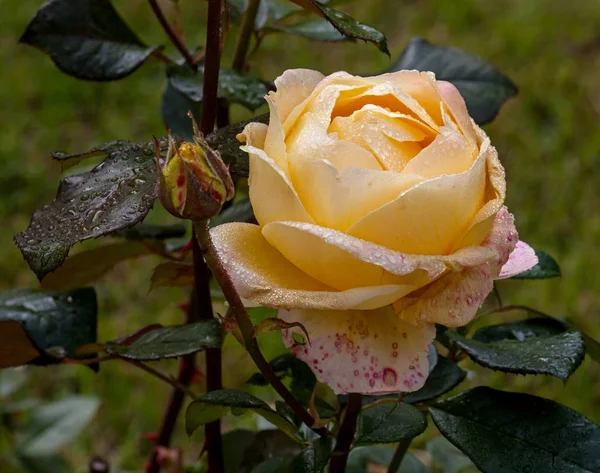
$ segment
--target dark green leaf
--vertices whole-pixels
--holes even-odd
[[[371,26],[361,23],[346,13],[332,8],[328,6],[323,2],[315,0],[291,0],[295,3],[310,11],[321,15],[341,34],[353,40],[359,39],[370,42],[376,45],[380,51],[390,56],[386,38],[383,33]]]
[[[9,321],[16,322],[22,326],[37,348],[44,350],[55,349],[69,356],[73,356],[75,351],[79,346],[96,341],[97,309],[96,295],[93,288],[83,288],[69,291],[47,291],[27,289],[16,289],[0,294],[0,323]],[[37,360],[42,363],[49,362],[53,360]]]
[[[332,440],[330,437],[324,436],[312,442],[310,446],[306,448],[297,456],[293,460],[289,468],[290,473],[320,473],[324,469],[328,462],[331,455],[332,445]]]
[[[152,253],[151,247],[139,242],[122,242],[108,245],[80,252],[66,260],[64,264],[51,273],[46,275],[42,281],[42,287],[46,289],[68,289],[90,284],[103,276],[117,264],[128,259],[132,259]]]
[[[187,287],[192,285],[194,281],[194,276],[193,265],[191,262],[179,261],[168,261],[161,263],[154,268],[151,278],[151,286],[150,290],[160,287]]]
[[[316,20],[290,25],[284,25],[268,27],[265,31],[272,32],[281,32],[299,36],[314,40],[330,42],[339,42],[348,40],[348,37],[343,35],[326,20]]]
[[[262,464],[265,472],[270,471],[266,468],[270,465],[272,467],[273,463],[264,464],[265,460],[279,458],[286,461],[280,461],[279,464],[289,464],[292,458],[300,452],[302,448],[300,444],[285,434],[280,430],[262,430],[254,434],[252,441],[245,447],[241,461],[240,469],[231,472],[234,473],[241,473],[254,472],[254,468]]]
[[[100,401],[95,397],[74,396],[41,406],[32,412],[29,429],[18,448],[20,454],[28,456],[42,456],[52,454],[75,438],[79,433],[91,420],[100,406]]]
[[[284,418],[274,411],[263,401],[245,392],[241,391],[225,389],[210,392],[193,401],[188,407],[186,413],[186,430],[189,436],[200,426],[218,419],[224,416],[232,409],[237,416],[245,411],[250,410],[261,416],[279,428],[295,440],[297,429]]]
[[[163,90],[161,102],[161,113],[164,124],[171,132],[175,136],[180,137],[187,141],[193,141],[193,129],[192,122],[187,113],[191,112],[198,123],[201,115],[201,103],[193,101],[173,88],[168,80]]]
[[[464,380],[466,373],[450,360],[444,357],[439,356],[438,361],[435,367],[430,373],[423,387],[417,391],[405,394],[402,401],[412,404],[426,401],[437,397],[451,390]]]
[[[364,408],[358,417],[356,446],[383,443],[394,443],[413,438],[417,436],[423,432],[427,426],[427,422],[425,416],[416,408],[408,404],[395,402],[385,402]]]
[[[555,260],[548,254],[540,250],[534,250],[538,258],[538,264],[528,270],[511,277],[511,279],[547,279],[561,276],[560,268]]]
[[[144,224],[142,223],[128,229],[116,232],[113,236],[119,236],[129,240],[162,240],[183,237],[186,233],[186,228],[184,224],[179,223],[168,225],[156,225]]]
[[[70,249],[75,243],[92,238],[96,238],[134,225],[142,220],[152,207],[157,195],[157,174],[155,162],[155,142],[141,144],[130,144],[111,152],[104,161],[90,171],[70,176],[62,179],[56,196],[52,203],[35,212],[28,229],[14,238],[29,265],[40,279],[63,263]],[[166,140],[160,143],[166,150]]]
[[[451,443],[443,437],[439,437],[428,442],[426,448],[431,457],[434,464],[439,467],[439,473],[459,473],[463,472],[468,468],[474,466],[470,459],[459,450]]]
[[[207,136],[207,141],[211,148],[219,152],[225,163],[229,165],[229,170],[232,175],[238,177],[248,177],[249,169],[249,161],[248,154],[240,149],[241,143],[237,140],[236,136],[241,133],[246,125],[252,122],[256,122],[268,124],[269,120],[269,113],[257,116],[248,120],[242,121],[217,130]]]
[[[104,348],[109,354],[113,354],[130,359],[145,361],[179,357],[210,348],[217,348],[221,346],[221,324],[215,319],[189,324],[163,327],[152,330],[135,339],[132,343],[125,344],[114,342],[105,343]]]
[[[283,473],[289,471],[289,467],[293,457],[287,456],[276,456],[268,459],[259,464],[251,470],[251,473]]]
[[[255,223],[256,222],[252,206],[249,199],[245,199],[232,205],[210,220],[210,226],[213,227],[226,223],[235,222]]]
[[[443,435],[467,455],[483,473],[559,472],[564,473],[581,473],[600,472],[600,457],[597,452],[600,441],[600,428],[582,415],[553,401],[526,394],[502,392],[486,387],[478,387],[439,403],[429,409],[433,420]]]
[[[393,447],[377,445],[373,446],[359,447],[351,450],[348,460],[348,465],[345,473],[368,473],[371,471],[379,471],[372,468],[372,466],[378,466],[386,468],[392,460],[395,450]],[[431,470],[428,468],[412,454],[406,452],[399,469],[399,473],[431,473]]]
[[[398,61],[389,68],[388,72],[403,70],[409,70],[430,71],[435,73],[437,80],[444,80],[453,83],[461,93],[466,103],[470,116],[480,125],[490,122],[496,117],[502,104],[511,97],[517,94],[518,89],[512,81],[489,63],[479,57],[456,48],[440,46],[436,46],[421,38],[413,38]]]
[[[574,331],[564,332],[560,334],[550,336],[529,338],[524,341],[507,339],[495,342],[485,343],[474,339],[469,339],[453,331],[448,331],[449,337],[477,363],[488,368],[500,371],[519,374],[545,374],[557,377],[564,382],[579,366],[585,357],[585,346],[581,333]]]
[[[222,438],[224,467],[225,473],[238,473],[242,471],[242,464],[244,452],[254,439],[256,432],[249,430],[237,429],[223,434]]]
[[[524,341],[538,337],[546,337],[561,334],[567,330],[566,326],[561,322],[555,319],[545,318],[529,318],[531,319],[520,320],[512,322],[488,326],[478,329],[472,337],[475,340],[486,343],[491,343],[509,340]]]
[[[250,75],[238,72],[231,69],[220,68],[219,81],[218,96],[226,99],[233,103],[237,103],[242,105],[251,110],[255,110],[264,104],[264,96],[269,92],[263,81]],[[190,100],[197,103],[202,101],[203,91],[203,69],[201,66],[196,72],[183,66],[174,66],[169,68],[167,72],[169,83],[175,90],[182,94]]]
[[[126,76],[134,71],[160,47],[146,47],[120,17],[109,0],[48,0],[40,9],[28,26],[20,41],[36,47],[48,54],[60,70],[79,79],[94,80],[115,80]]]
[[[125,140],[113,140],[100,145],[85,152],[77,153],[51,152],[50,155],[55,160],[60,162],[62,171],[67,170],[79,164],[82,160],[94,157],[98,157],[105,156],[124,147],[135,144],[133,142]]]

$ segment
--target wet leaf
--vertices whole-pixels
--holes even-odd
[[[429,375],[423,387],[415,392],[406,393],[403,397],[404,402],[411,404],[423,402],[438,397],[455,388],[461,382],[465,379],[466,372],[461,369],[454,363],[445,357],[439,356],[436,365]]]
[[[101,81],[120,79],[132,73],[157,50],[159,46],[147,47],[124,22],[113,7],[109,0],[48,0],[42,6],[28,26],[20,41],[38,48],[49,55],[59,69],[68,74],[80,79]]]
[[[327,464],[331,455],[333,441],[330,437],[324,436],[313,441],[312,443],[293,459],[289,467],[290,473],[319,473],[323,471]]]
[[[239,415],[249,410],[261,416],[271,423],[275,425],[292,438],[296,439],[296,435],[297,429],[284,418],[274,411],[263,401],[245,392],[241,391],[225,389],[210,392],[193,401],[188,407],[186,413],[186,430],[189,436],[199,427],[206,424],[214,421],[222,417],[233,410],[234,414]]]
[[[190,324],[169,326],[157,328],[146,332],[132,341],[129,339],[125,342],[107,342],[103,346],[107,353],[130,359],[141,361],[148,361],[166,358],[175,358],[190,354],[210,348],[220,348],[222,339],[220,322],[215,319]]]
[[[235,222],[256,223],[256,221],[251,203],[249,199],[244,199],[232,205],[210,220],[210,226],[213,227],[226,223]]]
[[[346,473],[356,473],[385,472],[394,455],[395,447],[375,445],[355,448],[351,450],[348,460],[348,465]],[[428,468],[411,453],[406,453],[399,468],[399,473],[431,473],[431,470]],[[381,470],[376,470],[377,465],[381,467]]]
[[[4,348],[12,345],[8,356],[0,356],[2,366],[14,366],[35,360],[41,363],[51,362],[53,358],[47,359],[37,359],[39,355],[45,355],[44,351],[52,350],[72,357],[79,346],[96,341],[97,307],[95,291],[90,287],[68,291],[55,291],[24,289],[11,290],[0,294],[0,337],[3,342],[0,346]],[[23,329],[16,329],[15,323]]]
[[[565,382],[570,375],[578,368],[585,356],[585,345],[581,333],[574,331],[568,331],[558,334],[549,336],[529,337],[522,341],[509,338],[487,343],[480,341],[475,337],[469,339],[453,331],[447,331],[448,336],[477,363],[485,367],[500,371],[519,374],[544,374],[554,376]],[[503,329],[496,329],[496,336]],[[486,338],[481,334],[479,338]],[[491,329],[487,328],[488,334]],[[523,325],[527,322],[523,321]]]
[[[340,33],[333,25],[326,20],[315,20],[291,25],[275,25],[265,29],[266,32],[277,32],[290,34],[303,37],[308,39],[329,42],[338,42],[350,40],[349,38]]]
[[[600,472],[600,457],[597,453],[600,442],[600,428],[576,411],[552,401],[527,394],[504,392],[485,387],[478,387],[438,403],[429,409],[432,418],[441,433],[469,457],[483,473],[507,473],[540,472],[583,473]]]
[[[534,250],[538,258],[538,264],[528,270],[511,277],[511,279],[547,279],[561,276],[560,268],[555,260],[548,254],[540,250]]]
[[[193,101],[173,88],[168,79],[162,91],[161,106],[161,115],[164,123],[174,136],[180,137],[187,141],[192,141],[194,132],[192,122],[188,115],[190,111],[195,119],[199,123],[201,115],[201,103]]]
[[[451,443],[443,437],[439,437],[428,442],[426,448],[431,457],[434,464],[439,467],[439,473],[465,473],[466,468],[470,468],[469,472],[475,467],[469,458]]]
[[[112,233],[132,226],[143,220],[152,207],[157,195],[157,174],[155,164],[155,142],[141,144],[129,144],[110,152],[105,160],[90,171],[69,176],[61,180],[56,197],[52,203],[34,212],[29,228],[16,236],[15,240],[24,257],[39,279],[60,266],[66,258],[71,247],[78,242]],[[166,140],[161,142],[162,149],[166,149]]]
[[[355,442],[357,446],[363,445],[393,443],[399,442],[406,439],[414,438],[423,432],[427,426],[427,421],[423,414],[416,408],[408,404],[395,402],[385,402],[365,407],[359,415],[357,426],[357,437]]]
[[[244,448],[240,468],[231,473],[255,472],[255,467],[262,465],[262,469],[256,470],[265,472],[272,471],[268,469],[273,467],[273,463],[265,465],[264,462],[277,458],[284,460],[279,462],[280,465],[289,464],[292,458],[302,450],[302,446],[297,441],[292,439],[280,430],[267,429],[255,432],[251,442]],[[275,470],[279,473],[283,470]]]
[[[492,65],[478,56],[453,47],[439,46],[432,44],[425,40],[417,37],[412,39],[398,61],[389,68],[388,72],[408,70],[430,71],[436,74],[436,79],[448,81],[456,86],[464,98],[470,115],[480,125],[490,122],[495,118],[504,102],[517,94],[518,90],[515,84],[511,80]]]

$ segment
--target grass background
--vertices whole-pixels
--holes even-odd
[[[508,207],[515,213],[521,238],[553,255],[561,265],[563,278],[544,281],[505,281],[499,286],[506,302],[526,304],[568,319],[599,338],[600,276],[597,269],[600,264],[600,174],[597,167],[600,156],[600,9],[596,0],[543,0],[526,2],[519,0],[457,0],[453,1],[371,0],[341,7],[363,21],[376,25],[387,34],[393,59],[399,55],[410,37],[421,36],[435,43],[459,47],[488,59],[513,79],[520,89],[520,95],[508,103],[494,123],[486,127],[508,173]],[[165,67],[153,61],[122,81],[110,83],[81,82],[60,73],[41,52],[16,42],[42,1],[36,0],[3,0],[0,24],[0,200],[0,289],[37,285],[35,279],[12,242],[13,235],[27,227],[32,211],[52,200],[60,177],[59,167],[48,158],[49,150],[81,151],[112,139],[144,140],[165,134],[159,110]],[[92,454],[103,455],[122,468],[139,469],[152,445],[139,434],[157,429],[168,390],[158,382],[126,366],[111,361],[96,375],[89,370],[68,366],[51,369],[33,368],[30,383],[18,396],[57,399],[69,392],[97,394],[104,405],[94,422],[67,452],[74,465],[84,465]],[[186,299],[185,291],[161,288],[148,294],[150,270],[157,261],[149,259],[122,264],[97,284],[100,307],[100,340],[106,340],[154,322],[173,323],[183,319],[176,305]],[[270,80],[289,67],[309,67],[328,73],[340,70],[367,75],[386,68],[390,61],[369,44],[321,44],[295,37],[271,36],[251,59],[251,72]],[[472,365],[471,385],[492,382],[495,386],[530,392],[558,400],[600,422],[600,367],[588,360],[565,385],[552,378],[493,375]],[[168,43],[144,0],[114,1],[120,13],[148,44]],[[203,44],[205,4],[198,0],[181,0],[188,44]],[[252,371],[251,363],[239,353],[226,361],[227,384],[236,386]],[[190,444],[180,430],[176,442],[185,449],[199,451],[199,443]],[[150,221],[168,221],[163,211],[152,212]],[[230,37],[225,62],[229,62],[234,38]],[[236,108],[234,118],[248,117]],[[160,368],[175,368],[172,363]]]

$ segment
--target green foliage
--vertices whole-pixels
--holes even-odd
[[[547,326],[540,330],[540,319],[536,319],[529,329],[528,336],[522,340],[514,337],[515,330],[522,335],[529,321],[520,321],[519,329],[515,329],[514,325],[507,327],[485,328],[483,334],[469,339],[453,331],[448,331],[447,335],[476,362],[488,368],[511,373],[524,374],[546,374],[554,376],[564,381],[579,367],[585,355],[585,345],[581,333],[576,331],[565,331],[556,334],[548,335]]]
[[[474,466],[470,459],[463,453],[459,450],[451,443],[443,437],[438,437],[428,442],[426,446],[426,450],[430,454],[433,464],[439,467],[439,473],[470,473],[475,471]]]
[[[554,471],[579,473],[600,471],[600,458],[597,454],[597,448],[600,443],[600,428],[580,414],[555,402],[527,394],[502,392],[485,387],[478,387],[439,403],[429,409],[433,420],[444,436],[470,457],[477,467],[484,473],[521,473],[525,471],[546,472]]]
[[[430,372],[428,377],[423,387],[415,392],[406,393],[403,398],[404,402],[411,404],[419,403],[436,398],[444,394],[453,389],[465,379],[466,372],[459,368],[455,363],[444,357],[438,356],[437,362],[434,368]]]
[[[387,70],[391,72],[406,69],[412,69],[434,72],[437,80],[444,80],[453,83],[461,93],[466,103],[470,115],[479,124],[484,124],[493,120],[504,102],[511,97],[517,94],[517,88],[513,82],[489,63],[477,56],[455,48],[434,45],[421,38],[413,38],[408,46],[398,61]]]
[[[176,326],[160,327],[148,331],[133,340],[128,339],[124,342],[108,342],[103,345],[104,350],[110,354],[117,355],[124,358],[142,361],[148,361],[166,358],[175,358],[211,348],[220,348],[222,340],[221,327],[219,321],[214,319]]]
[[[115,233],[114,236],[121,236],[127,240],[164,240],[174,238],[180,238],[184,236],[186,232],[186,228],[184,224],[180,223],[176,223],[168,225],[161,225],[143,224],[143,223],[135,226]]]
[[[78,242],[112,233],[132,226],[143,220],[152,207],[157,195],[157,173],[154,160],[156,146],[154,142],[143,144],[128,144],[116,149],[112,147],[105,160],[90,171],[72,175],[62,179],[56,196],[52,203],[35,212],[28,229],[15,237],[16,242],[31,268],[40,279],[61,265],[66,258],[71,247]],[[160,148],[167,146],[164,140]],[[78,159],[82,155],[70,155]]]
[[[383,443],[394,443],[413,438],[422,433],[427,428],[427,422],[425,416],[415,407],[408,404],[390,401],[392,402],[383,402],[364,408],[358,418],[356,446]]]
[[[168,78],[163,89],[161,101],[161,113],[164,124],[171,132],[175,136],[180,137],[187,141],[192,141],[194,132],[192,122],[188,114],[191,113],[195,120],[199,122],[201,115],[201,102],[195,102],[176,90],[171,84]]]
[[[360,447],[352,449],[348,459],[348,465],[346,473],[368,473],[374,470],[373,466],[388,467],[392,459],[394,452],[394,448],[387,446],[374,445],[376,446],[370,446]],[[409,453],[406,453],[400,466],[399,472],[404,473],[431,473],[431,470],[413,455]]]
[[[333,443],[331,437],[322,437],[316,440],[315,440],[306,448],[301,451],[292,461],[289,468],[290,473],[320,473],[326,466],[330,457]]]
[[[326,20],[313,20],[290,25],[273,26],[266,28],[266,32],[273,32],[286,33],[301,36],[309,39],[321,41],[334,42],[347,41],[348,37],[340,33],[331,23]]]
[[[539,261],[536,265],[528,270],[513,276],[512,279],[547,279],[561,276],[560,268],[555,260],[548,254],[540,250],[535,250],[537,256]]]
[[[0,294],[0,332],[4,335],[10,333],[8,327],[18,323],[27,336],[2,340],[4,346],[10,347],[7,353],[1,352],[0,367],[14,366],[33,361],[44,364],[59,360],[65,356],[74,356],[76,349],[82,345],[96,341],[97,310],[96,293],[91,287],[62,292],[25,289],[12,290]],[[21,358],[23,351],[26,356]]]
[[[245,199],[232,205],[224,210],[210,221],[211,228],[221,224],[233,222],[242,222],[251,223],[255,222],[254,212],[249,199]]]
[[[134,71],[160,47],[146,47],[123,21],[108,0],[79,0],[75,2],[68,0],[48,0],[40,9],[19,41],[36,47],[47,53],[62,71],[79,79],[99,81],[121,79]]]

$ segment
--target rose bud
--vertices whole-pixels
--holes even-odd
[[[161,157],[157,146],[157,154],[156,161],[159,173],[160,187],[159,197],[164,207],[173,215],[180,218],[198,221],[207,219],[216,215],[220,212],[222,205],[233,197],[234,189],[229,171],[217,152],[213,150],[205,143],[200,134],[196,133],[193,143],[185,142],[178,146],[173,138],[169,135],[169,146],[166,158]]]
[[[249,196],[258,224],[228,223],[211,229],[212,240],[241,297],[259,305],[279,309],[278,317],[287,323],[299,322],[308,332],[310,343],[299,343],[300,328],[282,330],[284,343],[311,368],[318,380],[331,386],[336,393],[364,393],[409,392],[421,389],[429,373],[428,348],[436,335],[436,323],[454,328],[469,323],[493,287],[494,280],[514,275],[534,265],[538,261],[531,247],[519,241],[513,217],[505,207],[505,174],[494,146],[469,115],[462,96],[451,83],[436,80],[432,72],[404,71],[365,78],[339,72],[326,77],[314,70],[288,70],[274,82],[277,90],[266,97],[270,110],[269,124],[249,123],[238,137],[250,158]]]

